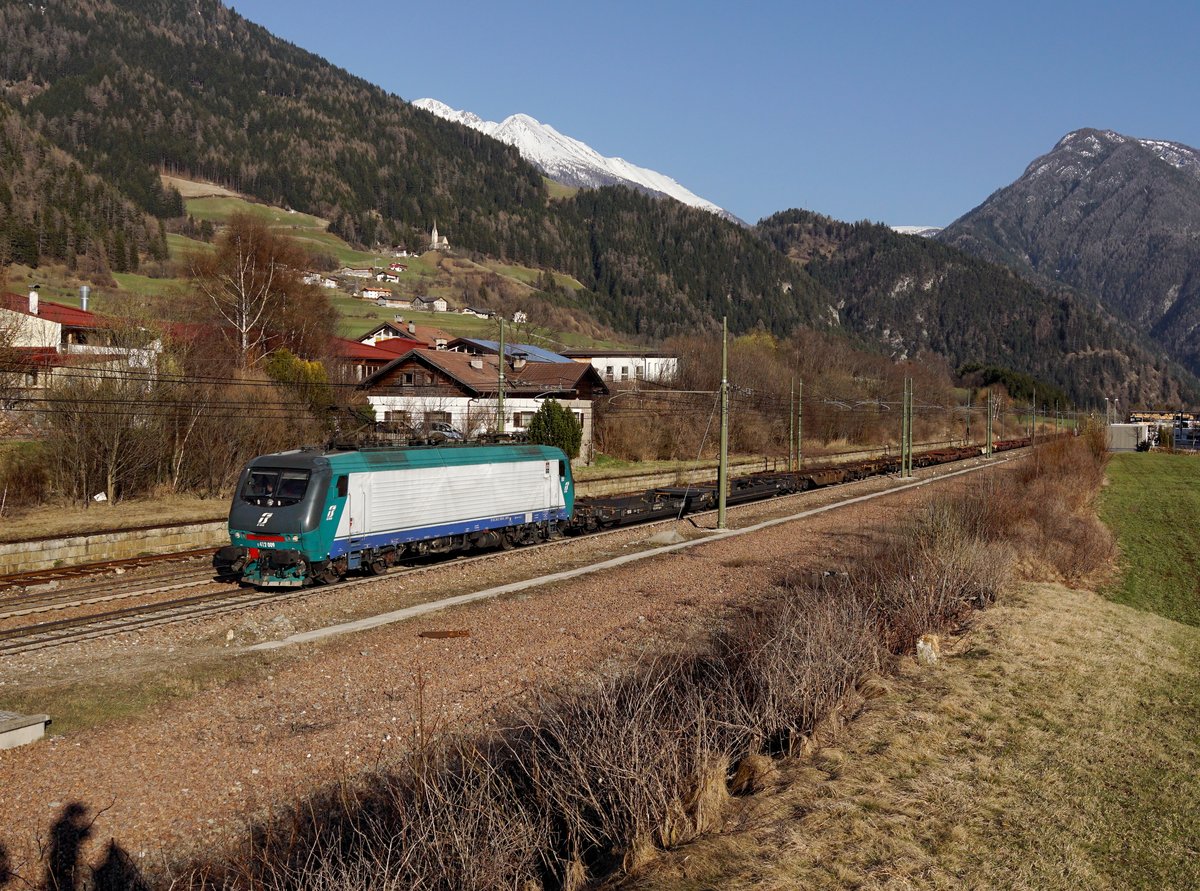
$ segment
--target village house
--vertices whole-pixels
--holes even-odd
[[[10,293],[0,294],[0,326],[12,348],[13,357],[19,368],[19,385],[31,388],[42,388],[72,368],[87,366],[93,374],[154,373],[162,342],[148,337],[134,337],[135,346],[119,344],[114,322],[88,311],[86,294],[82,299],[83,307],[77,308],[42,299],[35,287],[26,296]]]
[[[381,271],[376,273],[375,280],[378,281],[392,283],[397,283],[400,279],[399,274],[391,271]]]
[[[626,383],[640,381],[659,383],[669,383],[675,380],[678,374],[679,361],[677,356],[667,352],[652,350],[603,350],[570,349],[562,351],[562,355],[575,361],[590,363],[608,383]]]
[[[373,269],[369,267],[352,267],[346,266],[338,270],[338,274],[346,277],[368,279],[372,278],[374,273]]]
[[[432,326],[420,325],[410,321],[405,323],[402,316],[397,316],[397,323],[385,323],[374,328],[358,338],[359,342],[382,347],[387,339],[398,338],[410,341],[424,348],[444,350],[454,338],[451,334]]]
[[[396,358],[396,353],[377,348],[371,345],[343,338],[334,338],[332,352],[334,359],[345,371],[343,380],[358,383],[381,369]],[[416,343],[405,339],[398,339],[408,344],[411,349]]]
[[[461,314],[466,315],[470,315],[484,319],[492,319],[496,314],[490,310],[477,308],[469,306],[464,306],[460,311]]]
[[[333,278],[317,272],[308,272],[303,275],[302,280],[304,284],[330,289],[336,289],[339,283]]]
[[[389,265],[389,270],[394,273],[402,273],[407,271],[408,265],[396,262],[394,262]]]
[[[544,348],[529,344],[505,343],[505,354],[510,358],[521,357],[531,362],[548,363],[570,363],[574,360]],[[499,345],[497,341],[465,337],[458,337],[449,342],[446,348],[452,351],[469,353],[476,355],[499,355]]]
[[[411,348],[358,384],[375,410],[378,421],[401,432],[421,432],[435,423],[449,424],[467,436],[499,432],[522,434],[545,399],[554,399],[572,412],[583,427],[581,454],[589,454],[593,433],[593,400],[610,392],[591,365],[573,362],[532,362],[516,354],[505,359],[503,391],[503,420],[500,416],[500,356]]]
[[[412,308],[416,310],[432,312],[448,312],[448,304],[446,300],[440,297],[417,296],[412,299]]]
[[[390,289],[379,286],[364,286],[359,293],[360,299],[369,300],[389,300],[393,298],[393,293]]]

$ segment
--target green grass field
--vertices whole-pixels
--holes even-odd
[[[1200,626],[1200,457],[1155,452],[1114,454],[1108,468],[1108,483],[1099,503],[1100,516],[1119,539],[1122,572],[1121,579],[1103,592],[1113,600],[1195,626]]]

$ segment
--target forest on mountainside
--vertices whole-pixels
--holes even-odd
[[[898,234],[886,226],[864,222],[849,224],[803,210],[788,210],[761,221],[757,229],[778,249],[797,259],[816,282],[837,297],[841,324],[864,337],[889,344],[896,353],[913,356],[927,351],[943,355],[956,367],[971,362],[1008,368],[1059,385],[1074,400],[1085,401],[1098,391],[1149,404],[1173,404],[1196,395],[1196,382],[1186,371],[1158,355],[1153,347],[1084,294],[1065,287],[1039,288],[1006,268],[980,260],[954,248],[923,237]]]
[[[165,260],[167,249],[163,226],[98,176],[86,172],[74,159],[27,128],[19,116],[0,101],[0,266],[16,263],[34,267],[47,260],[60,261],[74,268],[82,259],[84,274],[101,273],[107,269],[122,272],[138,269],[141,255]]]

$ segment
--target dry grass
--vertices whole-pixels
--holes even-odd
[[[209,499],[180,495],[168,495],[153,499],[124,501],[113,504],[94,504],[87,508],[71,505],[50,505],[22,510],[18,513],[6,515],[0,527],[0,541],[18,541],[46,537],[77,535],[117,529],[178,523],[207,522],[226,519],[229,509],[228,498]]]
[[[1095,594],[1038,584],[984,614],[976,631],[961,640],[939,667],[924,670],[909,660],[841,737],[813,758],[784,765],[779,790],[752,800],[729,820],[736,831],[691,845],[667,856],[653,875],[628,885],[641,891],[700,889],[883,888],[1200,888],[1200,746],[1195,733],[1200,714],[1200,631],[1107,602]]]

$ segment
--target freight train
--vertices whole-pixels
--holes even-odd
[[[562,450],[540,445],[459,445],[411,448],[302,449],[255,457],[242,473],[229,515],[230,545],[219,549],[212,560],[219,578],[265,588],[332,583],[353,572],[380,574],[395,564],[426,555],[493,547],[505,548],[712,509],[719,499],[715,484],[657,488],[626,496],[576,499],[570,464]],[[734,505],[900,471],[900,457],[885,457],[847,464],[820,466],[798,472],[759,473],[732,480],[725,502]],[[979,446],[933,450],[914,456],[913,466],[924,467],[980,455]],[[995,443],[996,452],[1028,445],[1024,439]]]

